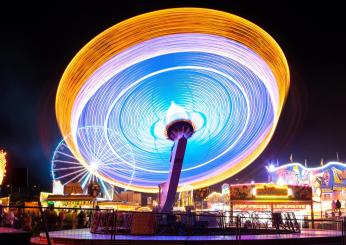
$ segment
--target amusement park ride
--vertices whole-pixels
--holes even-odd
[[[278,183],[257,183],[233,185],[226,184],[224,194],[212,193],[208,201],[208,210],[231,210],[220,216],[209,213],[204,217],[193,212],[188,208],[192,202],[183,200],[176,210],[184,206],[186,212],[172,213],[177,191],[183,193],[185,186],[189,186],[189,190],[204,188],[216,184],[233,176],[251,164],[264,150],[273,136],[289,91],[290,79],[288,63],[281,48],[271,36],[259,27],[243,18],[217,10],[198,8],[172,8],[143,14],[114,25],[98,35],[82,48],[69,64],[60,81],[56,97],[56,117],[63,138],[52,157],[52,174],[54,179],[60,181],[62,186],[73,186],[72,182],[80,182],[84,194],[89,186],[89,193],[93,193],[92,203],[101,201],[98,194],[101,190],[105,195],[104,207],[111,207],[113,212],[96,212],[92,219],[90,233],[115,234],[119,231],[134,234],[182,234],[214,234],[216,227],[223,231],[233,229],[238,240],[242,231],[275,233],[276,240],[281,228],[285,234],[301,232],[293,210],[305,215],[309,210],[314,229],[312,189],[309,185],[280,184],[287,173],[299,180],[317,173],[316,180],[328,182],[333,172],[334,182],[341,185],[346,172],[338,168],[339,164],[330,164],[330,172],[323,169],[308,169],[296,164],[285,167],[285,173],[279,169],[269,168],[271,179]],[[140,210],[130,204],[130,198],[116,206],[116,200],[113,196],[115,186],[126,190],[158,194],[159,202],[152,205],[160,213],[126,213],[122,210]],[[287,210],[285,217],[275,211]],[[201,202],[201,212],[205,211]]]
[[[160,185],[159,186],[159,204],[161,212],[169,212],[172,210],[178,185],[183,162],[187,143],[188,139],[193,135],[194,131],[194,127],[192,121],[188,119],[186,112],[179,106],[172,102],[170,107],[167,113],[166,123],[168,122],[166,128],[167,138],[175,142],[174,143],[171,153],[170,162],[170,169],[169,173],[168,180]]]
[[[113,192],[109,191],[113,186],[138,192],[159,193],[159,211],[171,212],[177,190],[181,191],[181,186],[188,185],[195,190],[219,183],[242,170],[254,161],[266,147],[274,133],[289,89],[289,71],[287,61],[281,49],[274,39],[258,26],[237,16],[216,10],[197,8],[176,8],[150,12],[124,21],[104,31],[89,42],[69,64],[60,81],[56,97],[56,117],[63,139],[54,154],[52,161],[52,176],[64,185],[72,181],[80,182],[84,188],[92,181],[97,180],[108,199],[112,199]]]

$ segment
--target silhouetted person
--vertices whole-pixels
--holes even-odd
[[[333,200],[331,206],[332,210],[332,214],[333,216],[336,209],[336,204],[335,200]]]
[[[25,214],[24,219],[24,230],[29,231],[33,230],[32,229],[32,217],[30,213],[31,212],[29,212]]]
[[[76,209],[72,212],[71,217],[71,221],[72,229],[76,229],[77,227],[77,221],[78,223],[77,216],[77,211]]]
[[[84,211],[82,210],[81,210],[78,215],[78,228],[84,228],[86,219],[86,215]]]
[[[341,209],[341,203],[338,199],[336,202],[336,209],[339,210]]]
[[[61,230],[63,228],[65,219],[66,218],[66,214],[65,210],[62,209],[59,213],[59,229]]]
[[[338,212],[340,218],[341,215],[341,203],[338,199],[336,202],[336,209]]]

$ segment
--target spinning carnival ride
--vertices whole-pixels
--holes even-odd
[[[188,119],[193,127],[193,134],[189,139],[179,181],[179,186],[187,184],[196,189],[219,182],[235,174],[247,166],[262,152],[269,142],[275,130],[289,87],[289,69],[284,54],[276,42],[264,31],[253,23],[232,14],[214,10],[197,8],[177,8],[152,12],[134,17],[113,26],[101,33],[82,48],[68,66],[61,79],[56,96],[56,114],[59,126],[66,144],[71,153],[86,170],[93,173],[96,177],[109,184],[144,192],[157,192],[160,184],[168,179],[171,164],[169,161],[173,143],[167,138],[166,126],[176,119]],[[84,153],[88,146],[98,145],[98,141],[105,145],[104,154],[113,159],[108,161],[99,158],[98,171],[93,171],[93,161]],[[79,141],[80,128],[93,127],[101,128],[100,133],[92,137],[84,136],[85,142]],[[111,130],[117,133],[117,138],[131,149],[132,154],[122,155],[117,150],[121,146],[112,139]],[[115,171],[102,171],[111,167]]]

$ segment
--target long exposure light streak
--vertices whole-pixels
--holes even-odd
[[[0,185],[2,184],[4,177],[6,173],[6,163],[7,165],[6,154],[7,154],[4,150],[0,150]]]
[[[158,185],[166,180],[168,175],[171,143],[165,136],[166,116],[172,102],[185,110],[189,118],[194,124],[196,131],[189,141],[180,180],[180,185],[188,184],[198,188],[216,183],[235,174],[247,166],[262,152],[269,142],[275,130],[289,87],[289,70],[285,56],[275,40],[258,26],[240,17],[216,10],[197,8],[178,8],[157,11],[137,16],[115,25],[100,34],[92,40],[76,55],[68,66],[59,84],[56,99],[56,113],[59,126],[63,136],[71,134],[65,143],[77,160],[90,172],[93,160],[85,153],[87,148],[103,145],[102,154],[108,158],[97,161],[98,171],[94,171],[94,175],[111,184],[135,190],[147,192],[156,192]],[[91,136],[78,137],[79,128],[100,126],[103,130]],[[131,155],[127,149],[122,152],[119,140],[131,147]],[[117,167],[110,166],[110,159],[117,158]],[[118,134],[117,140],[109,134],[109,128]],[[114,171],[105,171],[110,168]]]
[[[60,181],[63,186],[71,182],[80,182],[85,193],[89,183],[95,181],[99,183],[102,189],[102,191],[108,199],[112,200],[113,194],[113,186],[106,182],[96,176],[97,171],[106,176],[121,176],[128,172],[129,178],[125,180],[119,179],[126,183],[129,187],[135,174],[134,168],[122,167],[121,161],[112,154],[109,154],[108,146],[106,142],[102,141],[103,137],[99,137],[104,133],[103,127],[84,127],[77,130],[77,139],[79,143],[80,150],[90,166],[87,168],[79,162],[79,161],[72,153],[66,143],[67,140],[71,137],[71,133],[61,141],[54,152],[52,160],[52,175],[54,180]],[[106,132],[113,144],[117,144],[117,155],[133,156],[131,149],[125,142],[119,140],[118,134],[114,130],[109,130]],[[134,166],[135,164],[131,161]]]

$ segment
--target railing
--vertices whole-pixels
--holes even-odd
[[[106,212],[109,210],[107,209],[83,208],[69,208],[28,206],[0,206],[0,227],[12,228],[29,232],[32,234],[32,238],[39,244],[52,244],[50,237],[51,232],[58,231],[62,237],[66,235],[70,236],[72,238],[80,238],[85,235],[79,231],[83,229],[89,233],[92,222],[93,213],[97,211]]]
[[[280,216],[267,212],[212,212],[166,213],[123,211],[108,209],[82,208],[64,208],[42,207],[41,212],[39,207],[17,206],[3,206],[0,215],[0,226],[11,227],[24,230],[31,232],[34,238],[41,239],[45,238],[47,242],[46,244],[50,244],[50,237],[55,231],[59,231],[59,236],[63,237],[65,236],[76,239],[89,237],[92,234],[100,234],[110,240],[115,240],[117,234],[134,235],[140,234],[163,235],[178,235],[183,236],[187,235],[191,236],[196,235],[225,235],[234,236],[236,240],[240,241],[248,235],[301,233],[305,234],[308,229],[321,232],[327,235],[340,237],[340,244],[345,244],[345,225],[344,220],[337,220],[325,219],[313,220],[301,217],[296,218],[290,213],[281,213]]]
[[[261,217],[259,220],[254,216],[246,217],[239,215],[234,217],[234,221],[236,228],[236,232],[237,240],[240,241],[248,235],[273,234],[292,234],[299,233],[300,238],[320,239],[324,238],[328,239],[336,244],[346,244],[346,224],[344,219],[335,220],[327,219],[316,219],[314,220],[306,218],[295,218],[285,213],[279,213],[278,217],[274,215],[271,217]],[[325,243],[320,241],[319,244],[323,244]],[[267,230],[264,233],[263,230]]]

